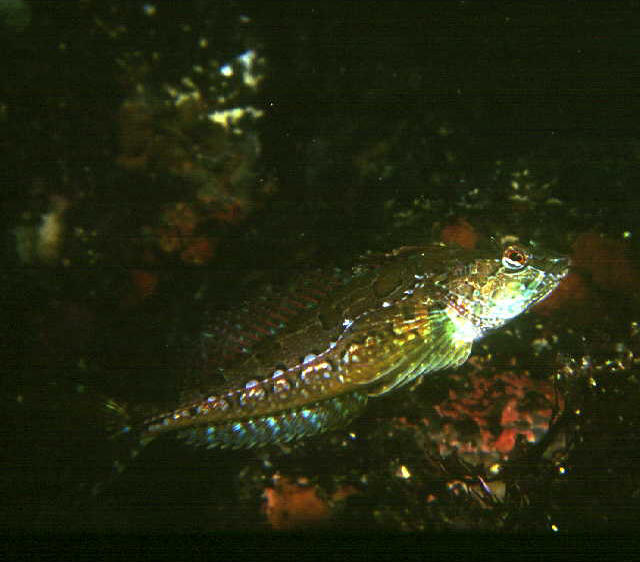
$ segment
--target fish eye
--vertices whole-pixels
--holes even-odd
[[[521,249],[515,246],[508,246],[504,251],[502,257],[502,265],[509,270],[514,271],[522,269],[527,264],[528,258],[526,253]]]

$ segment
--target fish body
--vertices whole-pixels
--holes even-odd
[[[568,259],[539,253],[528,246],[513,243],[496,250],[470,250],[438,244],[400,248],[356,266],[348,282],[327,283],[324,296],[282,322],[270,323],[271,329],[224,371],[228,383],[172,410],[125,426],[124,431],[143,444],[170,432],[194,444],[215,447],[246,448],[297,439],[345,424],[364,408],[369,397],[381,395],[410,383],[422,375],[462,364],[469,357],[473,342],[527,310],[530,306],[546,297],[567,273]],[[263,331],[263,324],[256,322],[256,329]]]

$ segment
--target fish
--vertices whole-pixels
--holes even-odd
[[[441,243],[401,247],[389,252],[368,257],[356,264],[347,276],[336,275],[310,298],[311,291],[294,291],[266,321],[255,318],[253,338],[250,324],[236,340],[241,352],[228,354],[233,361],[224,370],[225,383],[204,392],[172,409],[136,420],[120,403],[109,399],[104,406],[118,419],[118,435],[126,435],[133,444],[133,457],[147,444],[165,435],[173,435],[195,446],[240,449],[289,442],[345,426],[365,409],[368,401],[416,382],[430,373],[460,366],[469,358],[474,342],[505,324],[548,296],[568,273],[569,259],[513,240],[500,246],[473,250]],[[220,337],[213,337],[211,363],[220,353]]]

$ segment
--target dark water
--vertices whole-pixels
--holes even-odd
[[[440,531],[460,530],[561,532],[635,530],[640,500],[638,389],[638,198],[640,143],[637,77],[637,2],[576,4],[425,3],[181,2],[134,2],[3,2],[0,50],[5,76],[0,85],[3,174],[2,402],[6,418],[3,431],[2,516],[5,528],[16,530],[261,530],[280,529]],[[308,268],[346,267],[359,254],[437,239],[498,238],[513,234],[574,256],[575,276],[554,304],[516,320],[510,328],[475,346],[477,363],[372,403],[365,416],[346,429],[291,446],[252,451],[200,452],[168,439],[154,443],[95,499],[88,490],[107,478],[113,447],[96,409],[102,395],[132,404],[162,404],[176,398],[201,364],[201,334],[223,309],[252,295],[265,283],[279,285]],[[505,400],[513,395],[504,389],[522,388],[517,407],[545,418],[533,422],[536,444],[520,440],[510,449],[496,445]],[[474,417],[450,396],[452,388],[462,394],[481,381],[496,389],[492,404]],[[459,433],[474,441],[485,427],[492,437],[466,455],[452,453],[462,441],[443,438],[441,406],[447,401]],[[225,128],[215,118],[235,109],[239,120]]]

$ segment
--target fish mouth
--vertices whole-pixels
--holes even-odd
[[[563,256],[549,257],[543,259],[540,268],[543,273],[543,284],[547,289],[529,304],[539,303],[544,300],[555,290],[562,280],[566,277],[569,272],[570,264],[570,258]]]
[[[570,261],[569,257],[563,256],[557,257],[548,257],[543,259],[540,269],[555,280],[559,281],[564,278],[568,274],[570,266]]]

